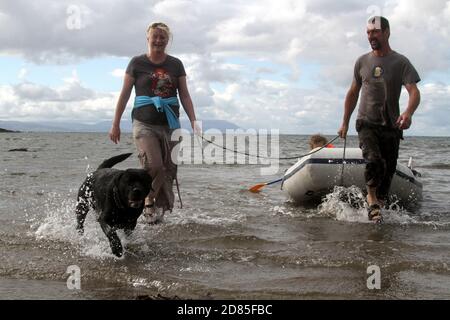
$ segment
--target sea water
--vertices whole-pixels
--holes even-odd
[[[349,192],[358,197],[363,197],[360,189],[337,190],[329,195],[319,204],[305,207],[294,204],[277,184],[266,186],[258,195],[248,192],[249,186],[278,179],[294,161],[281,161],[279,172],[271,176],[260,176],[260,165],[232,164],[210,164],[180,165],[178,172],[183,208],[179,208],[178,195],[173,212],[165,217],[164,224],[149,226],[140,219],[131,237],[119,233],[127,251],[120,260],[111,254],[108,242],[92,211],[88,215],[83,236],[77,235],[74,209],[77,192],[87,173],[91,172],[105,159],[124,152],[135,152],[131,158],[118,165],[119,169],[139,166],[131,136],[125,134],[118,146],[109,141],[105,133],[1,133],[0,141],[0,299],[133,299],[141,295],[204,299],[325,299],[450,298],[450,216],[449,209],[450,187],[450,139],[445,137],[407,137],[401,144],[399,161],[406,163],[412,156],[415,169],[422,173],[423,200],[417,208],[409,209],[394,206],[385,211],[383,225],[368,223],[365,208],[356,209],[341,200],[340,192]],[[308,136],[280,136],[280,156],[291,156],[308,152]],[[70,290],[67,284],[69,266],[77,266],[81,272],[81,290]],[[368,268],[375,265],[381,269],[380,289],[369,289],[367,285]],[[357,137],[350,137],[347,146],[357,147]],[[15,148],[26,148],[28,152],[7,152]],[[339,148],[343,142],[335,141]]]

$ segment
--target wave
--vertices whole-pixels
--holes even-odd
[[[196,240],[191,240],[197,243],[204,244],[208,246],[229,248],[241,248],[245,249],[256,248],[261,248],[266,245],[276,244],[275,242],[269,241],[254,235],[236,234],[232,234],[230,235],[222,235],[205,238]]]
[[[422,165],[417,167],[417,168],[434,169],[449,170],[450,168],[450,164],[448,163],[434,163],[430,165]]]
[[[321,204],[320,204],[315,212],[315,216],[322,216],[331,217],[339,221],[362,223],[374,223],[368,220],[367,215],[367,205],[365,197],[360,189],[354,186],[348,188],[336,186],[332,193],[328,194]],[[442,222],[434,220],[421,221],[419,216],[413,214],[395,202],[383,210],[383,224],[394,225],[415,225],[431,227],[435,229],[442,228],[446,228],[450,226],[450,222]]]

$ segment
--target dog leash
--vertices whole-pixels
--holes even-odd
[[[181,197],[179,186],[178,180],[176,176],[175,179],[177,190],[180,203],[180,209],[184,208],[183,207]]]

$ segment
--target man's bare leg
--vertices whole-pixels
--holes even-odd
[[[376,192],[376,187],[371,187],[367,186],[367,200],[369,207],[368,213],[369,219],[369,220],[377,222],[379,222],[382,220],[381,211],[381,204],[377,197]]]
[[[379,202],[377,198],[376,191],[376,187],[371,187],[367,186],[367,201],[369,205],[370,206],[375,204],[379,204]]]

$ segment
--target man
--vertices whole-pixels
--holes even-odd
[[[359,93],[362,90],[356,123],[360,146],[363,156],[367,163],[365,171],[369,220],[380,222],[382,218],[381,213],[381,207],[387,198],[391,182],[396,169],[400,141],[403,137],[402,130],[408,129],[411,125],[411,119],[420,102],[420,93],[416,85],[420,80],[418,73],[407,58],[391,49],[389,44],[390,28],[387,18],[377,16],[369,19],[367,27],[367,35],[372,51],[360,57],[355,64],[353,81],[345,99],[343,122],[338,132],[340,138],[346,138],[350,117],[357,104]],[[404,85],[409,95],[408,105],[405,111],[400,115],[399,101],[402,85]]]

